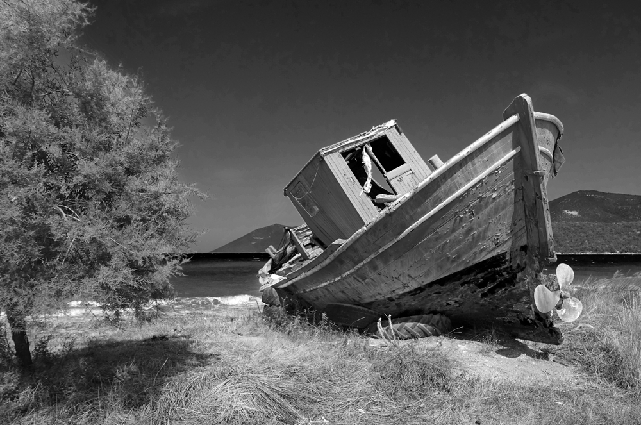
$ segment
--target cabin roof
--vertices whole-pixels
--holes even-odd
[[[357,146],[369,141],[380,133],[391,128],[398,127],[396,120],[391,120],[387,122],[373,127],[369,130],[347,139],[329,146],[323,148],[319,150],[319,154],[323,156],[352,146]]]
[[[369,130],[329,146],[322,148],[311,157],[294,177],[285,185],[284,194],[287,195],[286,190],[308,165],[313,161],[316,156],[324,157],[328,154],[354,146],[358,146],[365,143],[378,136],[381,132],[396,127],[400,132],[400,128],[395,119],[393,119],[385,123],[373,127]]]

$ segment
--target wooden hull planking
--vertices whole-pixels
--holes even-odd
[[[332,244],[321,255],[274,286],[280,297],[294,299],[321,311],[329,304],[339,303],[365,307],[383,315],[401,316],[420,313],[443,313],[452,319],[453,323],[470,324],[482,321],[498,321],[519,337],[560,343],[560,334],[552,327],[550,318],[532,309],[534,278],[546,262],[554,257],[553,241],[545,186],[554,171],[554,153],[563,128],[554,116],[533,113],[529,98],[521,94],[504,113],[505,121],[450,160],[414,189],[382,211],[378,218],[364,226],[343,243]]]

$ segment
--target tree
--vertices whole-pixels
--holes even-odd
[[[63,307],[72,298],[94,299],[113,311],[129,306],[138,311],[147,301],[173,295],[168,278],[180,271],[179,261],[166,254],[183,251],[196,236],[184,223],[190,211],[189,197],[202,195],[195,187],[179,182],[172,153],[177,145],[159,109],[155,108],[138,78],[110,68],[104,61],[76,47],[77,31],[86,24],[92,10],[75,0],[0,0],[0,305],[6,312],[18,358],[22,365],[30,365],[31,359],[26,330],[26,317],[33,313],[44,313]],[[62,53],[71,59],[64,61],[58,56]]]

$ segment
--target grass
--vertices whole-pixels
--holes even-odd
[[[461,371],[445,353],[420,342],[370,344],[369,339],[355,333],[344,333],[325,321],[311,326],[307,321],[278,314],[267,319],[254,308],[202,311],[184,315],[165,315],[147,323],[125,322],[116,327],[96,318],[82,323],[68,319],[34,323],[30,335],[36,359],[33,369],[23,373],[12,364],[9,342],[0,340],[0,423],[31,424],[69,423],[142,424],[426,424],[638,424],[641,417],[640,367],[641,307],[634,282],[618,279],[590,282],[589,287],[578,290],[585,307],[583,318],[572,324],[561,324],[567,341],[550,352],[557,360],[578,366],[586,374],[572,387],[555,386],[553,378],[536,386],[524,386],[513,382],[481,379]],[[478,333],[492,351],[499,344],[493,330]],[[617,289],[598,288],[603,285]]]
[[[556,352],[559,357],[572,364],[579,366],[599,381],[612,383],[621,388],[641,394],[641,274],[628,278],[620,278],[616,275],[611,279],[592,280],[584,283],[575,294],[584,304],[584,310],[578,322],[560,325],[567,340]]]
[[[625,253],[632,253],[641,252],[641,222],[618,222],[614,223],[596,222],[552,222],[553,232],[554,230],[555,248],[558,252],[570,252]]]

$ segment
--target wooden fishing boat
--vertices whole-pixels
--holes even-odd
[[[554,116],[534,111],[528,95],[519,95],[505,110],[500,124],[443,164],[436,155],[425,162],[410,143],[396,122],[390,121],[345,141],[320,149],[284,189],[306,224],[289,231],[287,245],[269,251],[272,257],[261,273],[265,299],[273,305],[285,301],[326,313],[333,322],[365,329],[382,316],[400,318],[430,313],[447,316],[456,327],[491,322],[520,338],[560,344],[561,334],[553,325],[550,314],[537,310],[534,299],[539,274],[547,263],[556,261],[546,188],[549,181],[558,171],[564,160],[559,144],[563,131],[562,123]]]

